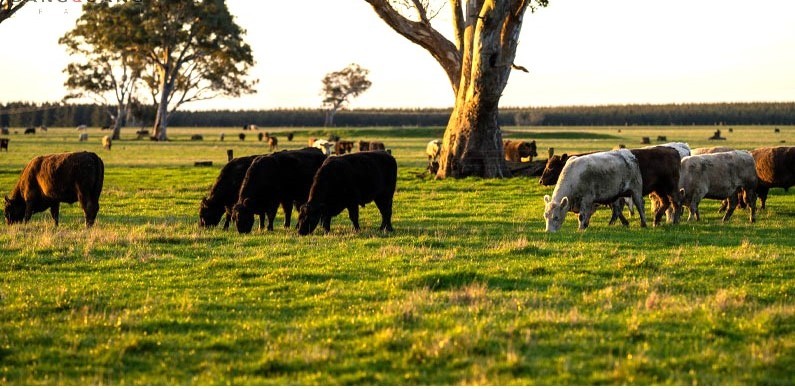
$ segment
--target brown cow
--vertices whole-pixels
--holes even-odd
[[[369,151],[370,149],[370,142],[368,141],[359,140],[358,145],[359,151]]]
[[[278,145],[278,140],[276,137],[272,136],[268,136],[267,142],[268,140],[269,149],[271,152],[275,151]]]
[[[377,141],[371,141],[369,145],[369,149],[370,151],[385,150],[385,146],[383,142]]]
[[[8,148],[9,140],[8,138],[0,138],[0,150],[6,149],[4,150],[7,152],[8,152]]]
[[[99,200],[104,180],[104,163],[95,153],[83,151],[72,153],[55,154],[36,157],[26,165],[15,187],[5,199],[5,218],[7,223],[28,222],[34,213],[42,212],[49,208],[57,227],[59,220],[59,207],[61,202],[70,203],[79,202],[84,212],[86,227],[91,227],[95,222],[99,207]]]
[[[755,161],[758,180],[758,185],[756,189],[758,197],[761,201],[761,209],[765,209],[766,199],[770,188],[782,188],[786,190],[795,184],[795,147],[790,147],[782,146],[780,147],[769,147],[759,148],[751,151]]]
[[[514,140],[505,140],[503,143],[505,160],[513,162],[522,162],[522,158],[529,158],[530,161],[538,155],[535,141],[530,142]]]

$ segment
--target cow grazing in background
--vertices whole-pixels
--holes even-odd
[[[631,197],[637,207],[642,227],[646,227],[642,193],[643,186],[641,174],[637,159],[629,150],[623,149],[568,158],[551,197],[544,195],[546,228],[546,232],[554,232],[560,229],[568,212],[578,213],[580,231],[588,227],[592,215],[596,208],[596,204],[613,204],[613,210],[617,207],[616,202],[622,197]]]
[[[243,133],[239,133],[239,135],[238,136],[240,141],[245,141],[246,135]]]
[[[370,149],[370,143],[369,141],[365,141],[362,140],[358,141],[358,148],[360,152],[363,151],[369,151]]]
[[[335,154],[337,155],[341,155],[352,152],[354,146],[354,142],[352,141],[338,141],[335,145]]]
[[[36,129],[32,127],[24,129],[24,134],[26,135],[31,134],[35,135],[36,131]]]
[[[274,136],[268,136],[267,141],[269,146],[269,150],[272,152],[273,152],[277,149],[278,145],[278,139]]]
[[[104,136],[102,139],[102,145],[104,149],[110,151],[112,146],[112,140],[110,136]]]
[[[7,138],[0,138],[0,151],[4,149],[7,153],[8,151],[9,139]]]
[[[320,222],[326,232],[330,231],[331,218],[339,214],[346,209],[355,231],[359,231],[359,207],[373,201],[380,212],[382,220],[379,230],[384,231],[393,231],[391,222],[393,198],[396,187],[397,175],[397,163],[391,155],[382,151],[370,151],[349,154],[327,159],[320,168],[314,178],[307,203],[300,208],[298,227],[299,236],[312,233]]]
[[[427,168],[430,173],[435,174],[437,173],[439,166],[439,160],[441,153],[442,144],[442,140],[439,139],[435,139],[428,142],[426,146],[426,154],[428,158],[428,166]]]
[[[292,132],[288,132],[286,136],[289,143],[290,142],[292,141],[294,137],[294,133]]]
[[[86,133],[83,133],[79,134],[79,140],[80,142],[84,142],[88,141],[88,134]]]
[[[755,222],[757,176],[754,158],[748,151],[731,151],[709,154],[695,155],[682,159],[679,186],[684,205],[688,206],[690,214],[688,220],[694,217],[696,221],[701,220],[698,208],[700,201],[704,198],[729,201],[727,211],[723,218],[724,222],[728,221],[738,203],[738,198],[741,194],[745,203],[750,205],[751,210],[750,221]]]
[[[766,199],[770,188],[782,188],[786,190],[795,184],[795,147],[790,147],[783,146],[779,147],[765,147],[752,150],[751,153],[754,158],[758,182],[756,192],[761,202],[760,208],[765,210],[766,204]]]
[[[385,151],[386,149],[384,143],[379,141],[371,141],[369,145],[369,150],[371,151],[375,151],[380,150]]]
[[[60,203],[70,203],[79,202],[84,213],[86,226],[91,227],[95,222],[99,209],[99,202],[104,180],[104,163],[95,153],[83,151],[79,152],[47,155],[37,157],[30,161],[23,170],[18,182],[9,195],[5,197],[5,218],[7,223],[28,222],[33,214],[49,209],[56,226],[59,222],[59,211]]]
[[[225,215],[224,230],[228,229],[233,211],[233,207],[238,199],[239,192],[247,171],[252,163],[259,155],[253,155],[231,159],[221,170],[217,178],[208,195],[201,200],[199,212],[199,225],[202,227],[213,227],[218,225],[221,219]],[[262,227],[264,225],[265,214],[259,214]]]
[[[527,142],[528,141],[508,140],[503,141],[505,161],[522,162],[522,159],[527,158],[532,162],[532,158],[537,156],[537,149],[535,141]]]
[[[320,149],[326,156],[330,156],[335,145],[335,143],[320,139],[313,141],[312,147],[314,147]]]
[[[258,141],[262,141],[264,137],[264,134],[262,133],[258,133],[257,135]]]
[[[232,217],[239,233],[250,233],[254,221],[253,214],[265,214],[268,219],[267,229],[271,232],[279,204],[285,213],[285,227],[289,229],[293,206],[299,207],[306,202],[315,174],[327,157],[316,148],[309,147],[301,150],[285,151],[259,157],[253,161],[246,174],[239,192],[238,200],[233,209]]]

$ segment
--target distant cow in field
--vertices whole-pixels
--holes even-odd
[[[144,138],[149,136],[149,131],[147,130],[142,129],[137,131],[136,130],[136,134],[137,140],[140,140]]]
[[[246,174],[240,189],[238,199],[233,209],[232,217],[239,233],[250,233],[254,221],[253,214],[265,214],[268,219],[267,229],[272,232],[275,217],[280,204],[285,214],[284,227],[289,229],[293,206],[299,207],[304,204],[307,200],[314,176],[326,157],[322,152],[316,148],[309,147],[299,150],[279,152],[259,157],[253,161]]]
[[[0,130],[0,134],[3,135],[10,135],[8,127],[2,127]]]
[[[765,209],[766,205],[766,199],[770,188],[782,188],[786,190],[795,184],[795,147],[769,147],[759,148],[751,151],[752,156],[754,157],[758,183],[756,190],[758,196],[761,201],[760,209]]]
[[[537,156],[537,149],[535,141],[527,142],[528,141],[508,140],[503,141],[505,160],[513,162],[522,162],[522,158],[529,158],[529,161],[532,161],[532,158]]]
[[[0,138],[0,151],[4,149],[7,153],[8,151],[9,139],[7,138]]]
[[[436,174],[438,170],[439,166],[439,160],[441,152],[442,140],[438,139],[435,139],[428,142],[426,146],[426,154],[428,158],[428,165],[427,170],[432,174]]]
[[[219,141],[224,141],[225,139],[225,132],[224,134],[223,132],[219,134]]]
[[[363,151],[369,151],[370,149],[370,143],[369,141],[365,141],[362,140],[358,141],[358,148],[360,152]]]
[[[311,147],[314,147],[320,149],[326,156],[330,156],[335,145],[335,143],[320,139],[316,140],[315,140]]]
[[[335,145],[335,154],[338,155],[342,155],[348,153],[350,153],[353,149],[354,142],[350,141],[338,141]]]
[[[696,222],[701,219],[698,208],[700,201],[704,198],[729,201],[727,211],[723,218],[724,222],[729,220],[738,202],[738,198],[741,194],[745,203],[750,205],[751,210],[750,221],[755,222],[757,176],[754,158],[748,151],[730,151],[711,154],[695,155],[682,159],[680,181],[679,186],[684,205],[688,206],[690,214],[688,220],[695,218]]]
[[[631,197],[637,207],[642,227],[646,227],[642,193],[643,187],[642,178],[637,159],[629,150],[622,149],[569,158],[561,173],[551,197],[544,195],[546,228],[546,232],[554,232],[560,229],[568,212],[578,213],[580,230],[585,230],[588,226],[597,204],[613,204],[614,212],[621,197]]]
[[[288,132],[286,136],[288,141],[290,142],[292,141],[294,137],[294,133],[292,132]]]
[[[382,150],[386,150],[384,143],[379,141],[372,141],[369,146],[369,150],[372,151]]]
[[[190,140],[193,141],[203,141],[203,135],[199,134],[192,134]]]
[[[228,162],[221,170],[208,195],[201,200],[199,212],[199,225],[202,227],[213,227],[218,225],[222,217],[226,214],[225,222],[223,228],[224,230],[228,229],[233,211],[233,207],[238,199],[239,192],[247,171],[252,163],[259,155],[252,155],[243,157],[235,158]],[[265,214],[260,214],[261,225],[264,225]]]
[[[379,229],[383,231],[393,231],[391,220],[393,200],[397,178],[397,163],[390,154],[380,151],[371,151],[348,154],[327,159],[319,169],[313,181],[308,200],[300,209],[298,227],[299,236],[312,233],[320,222],[326,233],[330,231],[331,218],[339,214],[346,209],[355,231],[359,231],[359,208],[374,200],[382,219]]]
[[[257,135],[258,141],[262,141],[264,137],[264,134],[262,133],[258,133]]]
[[[39,129],[43,132],[47,132],[48,130],[49,129],[45,126],[39,126]]]
[[[102,145],[104,149],[110,151],[112,146],[112,140],[110,136],[104,136],[102,139]]]
[[[91,227],[95,222],[99,207],[99,200],[104,180],[104,163],[95,153],[83,152],[55,154],[36,157],[27,164],[11,194],[5,197],[5,218],[7,223],[28,222],[33,214],[49,209],[56,226],[59,222],[59,208],[61,202],[70,203],[79,202],[84,212],[86,226]]]
[[[79,140],[80,142],[84,142],[88,141],[88,134],[86,133],[83,133],[79,134]]]
[[[269,149],[272,153],[273,152],[277,149],[278,145],[278,139],[274,136],[268,136],[268,141]]]
[[[246,135],[244,133],[240,133],[238,136],[240,141],[245,141]]]
[[[24,134],[26,135],[30,134],[34,134],[35,136],[36,130],[36,129],[32,127],[31,127],[24,129]]]

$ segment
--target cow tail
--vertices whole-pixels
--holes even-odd
[[[99,199],[103,187],[104,181],[104,163],[100,157],[95,155],[97,166],[98,177],[95,181],[94,193],[93,193],[96,197],[96,199]]]

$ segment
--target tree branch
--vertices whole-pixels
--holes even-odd
[[[365,0],[370,4],[378,15],[396,32],[425,49],[437,60],[447,74],[454,92],[457,93],[461,74],[461,55],[457,47],[427,23],[411,21],[400,14],[389,4],[388,0]]]

